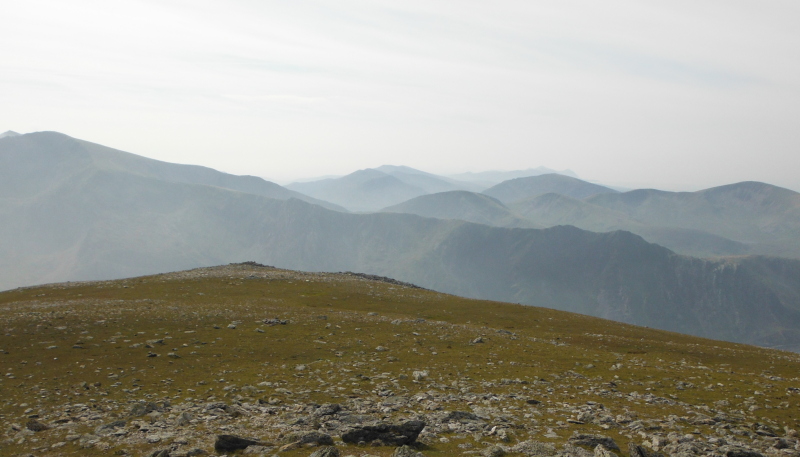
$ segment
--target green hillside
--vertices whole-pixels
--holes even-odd
[[[767,455],[780,439],[795,444],[800,361],[796,354],[701,339],[546,309],[465,299],[394,283],[341,274],[301,273],[251,265],[235,265],[107,282],[57,284],[0,293],[0,357],[3,362],[0,409],[3,455],[145,455],[165,449],[179,456],[197,448],[211,453],[218,433],[254,438],[269,446],[252,449],[268,456],[297,437],[315,431],[332,436],[343,454],[389,456],[395,448],[346,445],[338,439],[344,430],[366,423],[420,419],[427,424],[416,446],[425,456],[464,455],[502,445],[511,455],[533,455],[529,449],[557,449],[565,455],[582,455],[576,448],[564,447],[574,434],[602,435],[614,440],[626,456],[629,441],[648,451],[673,452],[685,448],[706,455],[744,447]],[[339,410],[328,417],[315,411],[325,404],[338,404]],[[286,450],[279,455],[308,456],[314,449]],[[31,431],[27,425],[43,424],[45,431]],[[451,423],[453,411],[467,412]]]

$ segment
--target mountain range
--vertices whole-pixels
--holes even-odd
[[[760,182],[744,182],[693,192],[669,192],[647,189],[623,192],[564,176],[551,174],[510,180],[486,190],[479,195],[495,197],[494,201],[482,200],[477,193],[470,200],[463,197],[459,199],[447,198],[447,193],[428,195],[388,207],[382,211],[411,213],[429,217],[454,218],[496,226],[549,227],[568,225],[599,232],[626,230],[682,254],[708,258],[736,255],[756,254],[800,258],[800,193]]]
[[[429,217],[399,212],[357,214],[254,177],[236,177],[205,168],[159,162],[48,131],[2,138],[0,146],[0,289],[64,280],[108,279],[247,260],[305,271],[357,271],[391,277],[436,290],[465,296],[549,307],[707,337],[800,350],[800,260],[762,256],[704,259],[683,256],[627,231],[592,232],[564,224],[542,229],[524,227],[548,226],[532,217],[519,218],[520,210],[487,195],[454,190],[425,196],[424,175],[415,187],[380,169],[355,173],[356,186],[378,179],[407,196],[420,189],[407,206],[449,207],[451,213]],[[695,209],[714,204],[727,205],[712,215],[715,221],[739,220],[750,209],[754,216],[739,228],[726,228],[726,234],[759,237],[766,228],[791,239],[794,193],[770,186],[746,183],[689,194],[672,194],[640,199],[612,191],[580,199],[548,193],[538,196],[523,195],[522,204],[532,199],[562,199],[577,208],[587,208],[628,221],[651,215],[656,203],[690,201]],[[709,222],[685,230],[711,229]],[[505,228],[487,223],[505,218]],[[466,214],[485,223],[465,222]]]

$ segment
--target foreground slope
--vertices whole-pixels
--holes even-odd
[[[458,298],[400,284],[349,274],[301,273],[252,265],[234,265],[108,282],[57,284],[0,293],[0,359],[5,373],[0,379],[0,447],[4,455],[72,456],[149,455],[165,451],[173,457],[212,453],[217,435],[237,435],[260,441],[246,451],[256,455],[310,456],[314,444],[331,439],[342,455],[392,456],[395,447],[346,444],[341,438],[349,430],[372,424],[420,420],[426,425],[414,446],[425,456],[483,455],[503,449],[513,456],[587,456],[598,443],[623,448],[617,454],[701,456],[797,456],[800,358],[795,354],[708,340],[540,308]]]

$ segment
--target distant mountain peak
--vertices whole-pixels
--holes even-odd
[[[0,138],[19,136],[20,136],[20,134],[16,132],[9,130],[5,132],[1,134],[0,133]]]

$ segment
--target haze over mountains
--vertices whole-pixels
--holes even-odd
[[[642,191],[620,193],[565,176],[542,175],[528,182],[518,201],[508,204],[487,195],[456,189],[437,191],[460,183],[400,167],[364,170],[340,179],[315,183],[327,203],[254,177],[237,177],[202,167],[166,164],[50,132],[2,138],[0,147],[0,289],[65,280],[116,278],[248,260],[294,269],[328,271],[352,270],[393,277],[429,288],[462,295],[550,307],[708,337],[796,349],[800,348],[800,259],[767,257],[745,257],[707,260],[682,256],[628,232],[595,233],[562,224],[596,224],[608,231],[627,224],[634,230],[666,231],[665,239],[683,234],[692,242],[709,238],[748,250],[782,247],[786,253],[797,239],[799,198],[797,193],[759,183],[744,183],[693,193]],[[382,213],[352,214],[341,208],[351,194],[359,200],[349,208],[366,208],[403,198]],[[560,190],[594,189],[583,199],[552,193],[556,184]],[[668,209],[676,214],[671,218],[659,213]]]

